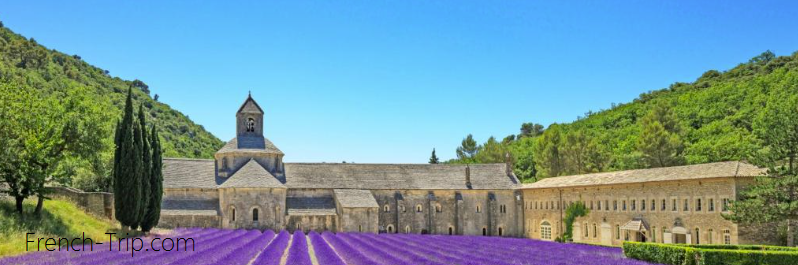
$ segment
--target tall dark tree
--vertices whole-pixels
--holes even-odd
[[[527,137],[532,137],[537,136],[542,134],[544,129],[543,125],[535,123],[523,123],[520,130],[522,134],[519,134],[518,138]]]
[[[140,147],[141,161],[139,168],[140,175],[139,178],[142,192],[141,197],[140,217],[142,222],[148,210],[151,189],[150,186],[151,179],[150,175],[152,172],[152,159],[150,147],[150,142],[148,139],[146,120],[143,103],[139,109],[138,116],[138,120],[141,139]]]
[[[429,163],[432,164],[437,164],[439,163],[439,159],[436,155],[436,152],[434,148],[433,150],[430,159],[429,158]]]
[[[118,135],[119,142],[115,153],[119,156],[113,160],[118,164],[114,164],[114,192],[115,214],[117,220],[125,227],[135,228],[140,221],[141,195],[142,194],[139,168],[141,155],[140,154],[141,131],[138,129],[139,125],[134,120],[132,97],[132,87],[129,87],[122,120],[119,124]]]
[[[142,231],[147,232],[157,225],[160,218],[160,214],[163,190],[162,157],[162,153],[160,141],[155,126],[153,126],[149,140],[152,151],[151,153],[152,157],[151,161],[152,163],[150,175],[150,196],[146,214],[142,221],[141,225]]]

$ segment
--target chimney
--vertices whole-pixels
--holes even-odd
[[[513,167],[511,158],[509,152],[506,152],[505,155],[505,159],[506,175],[509,176],[513,176]]]
[[[471,189],[472,187],[470,175],[470,167],[467,163],[465,173],[466,181],[466,185],[468,189]]]

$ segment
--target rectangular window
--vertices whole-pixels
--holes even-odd
[[[622,210],[625,211],[626,211],[627,207],[625,199],[622,204],[623,204],[622,206]]]
[[[650,210],[653,211],[657,210],[656,209],[656,200],[653,200],[652,198],[651,202],[651,206]]]
[[[728,211],[729,199],[725,198],[722,201],[722,211]]]
[[[597,204],[598,210],[601,210],[602,208],[601,201],[598,201]]]
[[[618,207],[617,200],[614,200],[613,203],[613,210],[616,211],[618,210]]]
[[[642,200],[641,203],[641,211],[645,211],[646,209],[646,200]]]
[[[551,227],[545,225],[541,227],[541,238],[544,239],[550,240],[551,238]]]
[[[689,211],[689,200],[687,199],[684,200],[683,211]]]
[[[664,199],[662,199],[661,204],[661,210],[664,211],[666,210],[666,200]]]
[[[589,236],[588,224],[586,222],[584,225],[584,237],[586,238],[590,237]]]
[[[724,244],[729,245],[731,244],[731,238],[730,231],[728,230],[724,230],[723,233],[724,240]]]
[[[698,211],[702,211],[702,202],[700,198],[698,198],[697,200],[696,198],[696,203],[695,210]]]
[[[710,212],[714,212],[715,207],[714,203],[714,199],[710,198],[709,201],[709,210]]]
[[[609,201],[607,200],[605,200],[605,210],[608,211],[609,211]]]
[[[672,211],[677,211],[677,201],[678,200],[674,199],[672,201]]]
[[[619,240],[620,238],[620,226],[616,224],[616,230],[615,228],[616,232],[615,230],[616,234],[616,240]]]
[[[588,209],[593,210],[594,208],[594,202],[592,201],[590,201],[590,208]]]
[[[636,210],[636,200],[632,200],[631,203],[631,210],[634,211]]]

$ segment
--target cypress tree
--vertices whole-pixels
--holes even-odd
[[[141,163],[139,166],[139,179],[141,187],[141,197],[139,213],[139,217],[140,219],[138,223],[142,223],[144,219],[149,206],[150,192],[151,156],[147,130],[143,104],[141,104],[139,110],[138,114],[139,128],[141,137],[141,141],[139,146]]]
[[[119,124],[116,137],[118,141],[115,152],[114,179],[114,202],[116,219],[124,226],[135,228],[139,220],[139,214],[141,195],[141,186],[138,177],[138,166],[140,163],[140,157],[136,142],[136,138],[141,141],[140,132],[137,130],[138,124],[134,122],[134,116],[132,102],[132,88],[129,88],[122,121]]]
[[[144,195],[145,193],[142,188],[143,164],[142,157],[143,137],[141,131],[140,124],[137,122],[133,122],[132,130],[133,136],[133,145],[130,154],[131,168],[133,169],[131,173],[132,179],[130,187],[135,194],[132,196],[135,200],[136,207],[131,209],[131,218],[132,222],[130,226],[132,230],[136,230],[141,222],[142,216],[142,211],[141,209],[146,207],[146,204],[143,204],[144,200]]]
[[[162,183],[163,179],[162,172],[162,154],[160,142],[157,132],[153,125],[150,139],[150,146],[152,150],[151,157],[152,155],[151,163],[152,162],[150,177],[150,197],[146,215],[141,225],[143,232],[148,232],[159,223],[162,198]]]

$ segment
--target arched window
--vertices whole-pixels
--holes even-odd
[[[498,235],[501,236],[503,235],[503,229],[504,228],[500,227],[498,229]]]
[[[236,211],[235,207],[231,206],[231,221],[236,221]]]
[[[596,238],[597,236],[598,231],[597,228],[597,224],[594,223],[593,226],[593,237]]]
[[[259,219],[258,213],[258,209],[257,208],[252,210],[252,220],[254,221],[258,221]]]
[[[406,226],[405,229],[405,233],[408,234],[412,231],[411,230],[410,226]]]
[[[615,227],[616,240],[619,240],[620,238],[620,227],[617,223]]]
[[[389,204],[385,204],[384,207],[384,212],[390,212],[390,209]]]
[[[552,233],[551,230],[551,226],[549,222],[545,221],[541,223],[540,226],[541,239],[547,240],[551,240]]]
[[[359,225],[358,230],[360,232],[364,231],[363,230],[362,225]]]
[[[448,229],[449,235],[453,235],[453,227],[450,226]]]
[[[478,204],[476,207],[476,213],[481,213],[481,208]]]
[[[394,233],[394,229],[393,225],[388,225],[387,227],[387,231],[389,234]]]
[[[248,118],[246,130],[248,132],[255,132],[255,122],[253,118]]]
[[[418,204],[416,207],[416,212],[420,213],[421,211],[422,213],[423,208],[421,204]]]
[[[695,228],[695,244],[700,244],[700,232],[699,228]]]
[[[441,213],[442,212],[442,208],[440,204],[436,204],[436,211],[437,213]]]
[[[708,231],[707,238],[707,243],[709,244],[713,244],[713,231],[714,233],[713,229],[709,229]]]
[[[488,228],[484,227],[482,229],[482,235],[485,236],[487,235],[487,229]]]
[[[589,234],[588,225],[586,222],[584,225],[583,233],[585,238],[589,237]]]
[[[652,229],[652,234],[651,232],[652,238],[652,242],[656,243],[657,241],[657,230],[656,226],[653,226]]]

